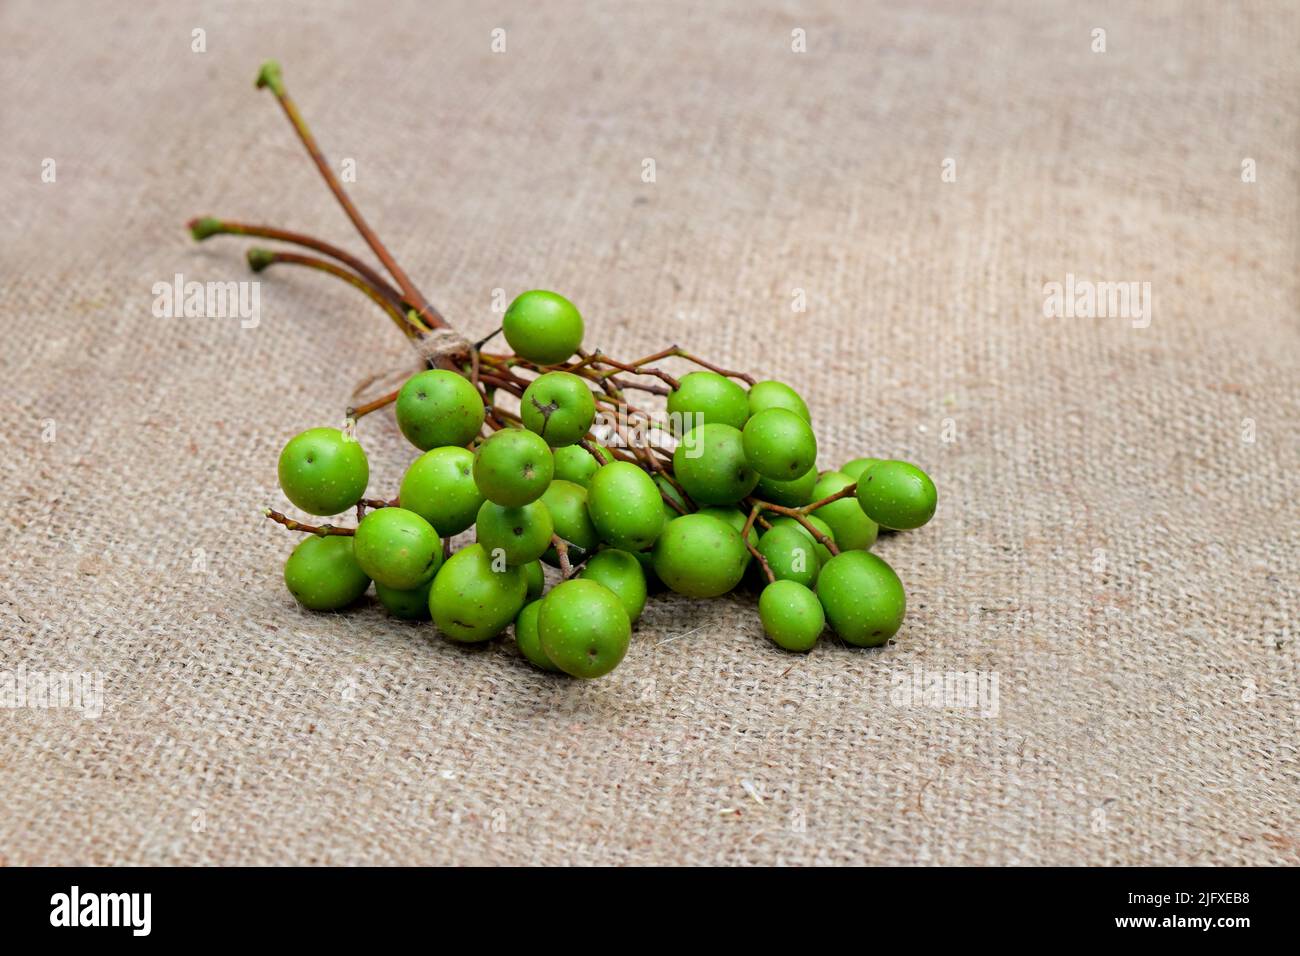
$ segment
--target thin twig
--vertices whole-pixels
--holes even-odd
[[[400,308],[405,305],[398,290],[392,287],[382,275],[357,257],[330,243],[302,233],[258,224],[250,224],[211,217],[199,217],[189,221],[187,225],[196,241],[202,241],[214,235],[233,235],[264,238],[291,243],[312,249],[338,261],[363,277]]]
[[[319,526],[315,526],[296,521],[273,509],[267,508],[263,512],[264,516],[280,524],[290,531],[297,531],[322,536],[352,536],[356,533],[354,528],[341,528],[327,524]]]
[[[416,306],[422,324],[428,328],[449,328],[445,320],[416,287],[367,223],[338,180],[293,100],[287,92],[279,64],[269,60],[262,68],[257,79],[257,86],[268,88],[274,94],[302,143],[330,189],[355,227],[396,282],[406,300]]]
[[[253,247],[247,254],[250,267],[257,273],[274,264],[290,264],[308,267],[341,278],[364,293],[385,311],[404,334],[411,338],[417,338],[421,333],[420,328],[410,324],[406,314],[361,276],[348,270],[329,260],[294,252],[269,250]]]

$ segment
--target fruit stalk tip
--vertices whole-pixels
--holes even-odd
[[[255,272],[260,272],[273,263],[275,254],[270,250],[258,247],[248,249],[247,258],[250,268]]]
[[[264,87],[269,88],[276,96],[283,96],[285,91],[281,67],[277,60],[267,60],[262,65],[259,71],[255,86],[260,89]]]
[[[221,221],[213,217],[199,217],[189,221],[187,225],[194,240],[201,241],[220,232],[222,228]]]

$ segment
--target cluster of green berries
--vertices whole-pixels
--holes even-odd
[[[373,581],[379,601],[397,618],[430,619],[447,639],[463,642],[489,641],[511,625],[522,655],[539,668],[590,679],[607,673],[622,661],[650,591],[662,586],[694,599],[720,596],[747,582],[761,589],[758,611],[766,634],[783,649],[808,651],[829,624],[850,645],[880,646],[899,630],[906,610],[902,584],[887,562],[870,552],[879,530],[920,528],[935,513],[936,488],[923,471],[905,462],[859,458],[834,471],[816,471],[817,446],[807,405],[791,387],[772,380],[747,388],[720,373],[699,370],[683,376],[667,397],[668,418],[679,425],[671,472],[619,459],[589,438],[597,412],[591,381],[564,370],[542,370],[521,395],[518,426],[481,436],[488,411],[476,384],[452,370],[426,370],[410,378],[397,394],[394,411],[402,434],[421,451],[402,479],[396,504],[366,511],[352,534],[324,533],[304,538],[285,563],[284,576],[291,593],[307,609],[336,610],[357,601]],[[361,445],[346,431],[317,427],[292,438],[279,457],[279,483],[292,504],[313,515],[334,516],[358,505],[366,493],[370,467]],[[567,361],[580,347],[584,325],[576,307],[555,292],[533,291],[516,298],[504,315],[503,332],[516,356],[543,369]],[[542,564],[581,569],[547,591]],[[477,540],[444,559],[446,541],[473,526]],[[842,496],[813,510],[806,507],[841,492]]]

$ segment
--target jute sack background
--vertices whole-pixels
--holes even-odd
[[[3,336],[0,354],[4,558],[0,579],[0,671],[102,673],[104,713],[22,707],[0,715],[0,860],[4,863],[1297,863],[1296,743],[1297,423],[1297,9],[1288,3],[1001,4],[92,4],[12,2],[0,9]],[[909,588],[909,620],[887,649],[855,651],[828,637],[807,657],[782,654],[761,635],[752,598],[652,601],[623,667],[593,684],[557,679],[528,668],[507,640],[468,650],[367,606],[336,616],[300,612],[282,586],[279,566],[297,538],[259,517],[262,506],[288,507],[275,485],[276,454],[297,430],[338,421],[356,382],[409,359],[400,335],[356,292],[313,273],[274,270],[260,277],[261,322],[154,317],[154,282],[247,279],[239,240],[191,244],[181,223],[202,212],[295,227],[359,247],[268,95],[251,87],[259,62],[274,55],[333,164],[356,160],[355,199],[425,291],[469,335],[494,328],[493,291],[554,287],[582,306],[590,345],[631,357],[676,341],[724,363],[797,384],[814,408],[824,468],[865,453],[917,460],[937,478],[942,506],[931,527],[879,543]],[[1044,284],[1077,280],[1149,282],[1155,305],[1148,328],[1126,316],[1045,318]],[[996,707],[930,707],[901,689],[952,671],[998,679]],[[383,415],[362,422],[376,493],[392,493],[413,452]]]

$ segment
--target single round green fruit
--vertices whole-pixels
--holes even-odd
[[[571,482],[555,480],[541,497],[552,517],[556,534],[567,543],[570,560],[575,563],[583,558],[587,552],[595,550],[601,540],[591,519],[588,508],[588,489]],[[558,566],[558,557],[552,547],[544,554],[542,559],[553,566]]]
[[[678,517],[668,522],[655,545],[653,559],[656,575],[673,591],[690,597],[703,598],[716,597],[733,589],[743,576],[749,555],[738,531],[725,521],[710,515],[696,513]]]
[[[596,581],[613,591],[623,604],[631,623],[635,624],[642,614],[647,598],[647,581],[641,563],[633,553],[617,549],[607,549],[599,552],[588,560],[578,577]]]
[[[351,538],[346,536],[309,536],[297,545],[284,564],[284,579],[289,590],[301,605],[311,610],[324,611],[338,610],[355,602],[366,590],[370,583],[370,579],[355,560]]]
[[[688,433],[677,446],[673,455],[674,475],[688,495],[696,502],[703,505],[727,505],[737,503],[754,490],[759,478],[746,459],[741,432],[735,427],[724,424],[707,424]]]
[[[526,388],[520,403],[520,415],[525,428],[541,436],[550,447],[570,446],[586,437],[591,428],[596,412],[593,394],[585,380],[571,373],[558,371],[542,374]]]
[[[392,589],[380,584],[376,584],[376,594],[391,616],[404,620],[426,620],[430,619],[429,594],[432,584],[431,580],[423,585],[413,590],[400,590]]]
[[[466,446],[478,436],[485,419],[485,408],[478,390],[464,376],[446,369],[422,371],[411,377],[400,390],[396,401],[395,412],[398,425],[404,436],[414,445],[423,451],[442,446]]]
[[[821,569],[816,588],[817,594],[832,628],[845,641],[856,646],[871,647],[882,645],[899,630],[905,616],[906,602],[902,584],[892,568],[878,556],[865,551],[846,551],[834,557]]]
[[[541,561],[537,560],[528,563],[523,566],[526,582],[526,599],[531,601],[541,596],[545,588],[545,576]]]
[[[819,477],[814,466],[798,478],[787,481],[761,477],[754,491],[755,496],[761,500],[790,507],[799,507],[813,501],[812,493]]]
[[[673,434],[680,436],[703,424],[714,423],[724,424],[737,429],[742,428],[749,415],[749,401],[745,389],[729,378],[710,371],[690,372],[679,380],[679,388],[672,390],[667,399],[667,409]]]
[[[783,480],[796,480],[816,465],[817,442],[809,424],[797,414],[784,408],[770,408],[760,412],[749,419],[742,432],[743,446],[747,461],[760,476]]]
[[[464,447],[445,446],[428,451],[415,460],[406,471],[399,489],[400,506],[418,514],[431,524],[441,537],[449,537],[464,531],[473,524],[484,499],[473,479],[474,454]]]
[[[514,632],[518,648],[527,660],[540,669],[551,672],[560,672],[559,668],[549,659],[541,648],[538,626],[538,618],[541,604],[541,600],[531,600],[519,613],[514,622]]]
[[[855,498],[851,496],[833,502],[815,510],[814,515],[822,519],[832,529],[837,546],[842,550],[866,550],[872,547],[877,539],[878,529],[877,523],[865,514]],[[829,471],[821,476],[813,491],[813,501],[817,501],[834,494],[854,482],[852,478],[838,471]]]
[[[442,543],[434,528],[416,513],[400,507],[387,507],[368,512],[356,527],[353,543],[355,556],[359,565],[375,582],[397,590],[413,590],[428,582],[437,572],[443,560]]]
[[[518,507],[536,500],[545,492],[553,477],[553,458],[550,450],[543,439],[532,432],[516,428],[506,428],[495,433],[480,445],[476,453],[473,475],[476,484],[487,499],[507,507]]]
[[[554,479],[568,481],[586,487],[598,468],[614,460],[612,455],[602,446],[593,444],[601,458],[599,461],[582,446],[574,444],[553,449],[554,467]]]
[[[822,563],[813,540],[804,529],[787,525],[775,525],[764,533],[758,543],[758,550],[764,557],[777,579],[796,582],[810,588],[815,582]]]
[[[651,476],[637,466],[628,462],[616,461],[599,469],[589,482],[587,507],[593,524],[601,538],[615,547],[630,551],[640,551],[649,548],[661,532],[664,521],[663,505],[659,490]]]
[[[750,417],[756,415],[760,412],[772,408],[783,408],[795,413],[806,422],[811,423],[811,417],[808,407],[800,395],[789,386],[779,381],[768,380],[759,382],[750,388],[748,395],[748,405]]]
[[[814,551],[820,564],[824,565],[832,556],[830,550],[818,540],[805,526],[792,516],[782,516],[771,520],[771,528],[782,527],[788,527],[797,531],[813,543]],[[814,515],[805,516],[806,520],[825,536],[838,546],[838,542],[831,527],[822,519]]]
[[[908,530],[921,527],[933,517],[937,504],[937,491],[933,482],[925,472],[910,463],[890,460],[878,462],[867,469],[858,480],[857,498],[862,511],[883,527],[898,530]]]
[[[856,482],[866,470],[878,462],[879,459],[868,457],[860,457],[852,460],[843,465],[838,471],[846,475]]]
[[[825,627],[825,614],[817,595],[805,585],[791,580],[779,580],[764,587],[759,600],[759,613],[765,632],[778,646],[790,651],[807,652],[815,645]]]
[[[461,549],[449,559],[434,579],[429,596],[430,611],[435,625],[444,636],[454,641],[470,643],[488,640],[498,634],[514,620],[524,604],[527,590],[526,576],[522,568],[504,566],[494,562],[481,545],[474,544]]]
[[[594,580],[576,578],[561,582],[543,598],[538,617],[540,644],[545,655],[559,668],[572,676],[587,679],[599,677],[613,670],[624,658],[630,642],[631,625],[623,603],[613,591]]]
[[[301,433],[289,441],[281,452],[278,463],[278,478],[286,497],[297,507],[310,514],[324,516],[335,515],[353,507],[365,493],[369,477],[368,460],[361,446],[353,437],[333,428],[314,428]]]
[[[562,362],[574,354],[581,346],[584,330],[583,320],[577,308],[568,300],[557,293],[541,290],[533,290],[521,294],[509,306],[503,318],[503,329],[506,340],[517,355],[539,365],[552,365]]]
[[[554,526],[550,513],[543,501],[539,500],[517,508],[504,507],[491,501],[484,502],[478,514],[476,526],[477,540],[493,558],[500,554],[509,566],[522,565],[539,559],[551,545]]]

